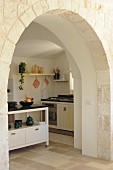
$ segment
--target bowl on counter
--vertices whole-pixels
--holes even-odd
[[[15,108],[17,106],[17,102],[15,101],[9,101],[7,102],[8,104],[8,109]]]
[[[22,107],[28,107],[32,105],[33,103],[33,101],[31,102],[19,101],[21,102],[19,102],[21,106],[22,104]]]

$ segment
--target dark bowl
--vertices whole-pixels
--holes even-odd
[[[17,102],[15,101],[11,101],[7,102],[8,104],[8,109],[13,108],[15,108],[17,104]]]
[[[22,105],[24,107],[28,107],[32,105],[33,104],[33,100],[32,102],[27,102],[21,101],[19,102],[21,106]]]

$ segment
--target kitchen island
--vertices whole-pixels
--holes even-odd
[[[41,105],[34,105],[27,107],[21,107],[20,105],[14,108],[10,108],[8,111],[8,115],[12,115],[25,113],[26,114],[26,118],[28,117],[30,112],[37,112],[37,114],[41,112],[39,111],[43,111],[43,114],[45,114],[45,120],[42,122],[36,122],[36,120],[32,126],[27,126],[24,121],[21,128],[16,129],[13,127],[10,128],[8,132],[9,134],[9,150],[11,150],[28,146],[44,142],[46,143],[46,146],[49,145],[48,125],[48,108],[45,104],[45,106]]]

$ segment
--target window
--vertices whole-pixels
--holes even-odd
[[[73,94],[74,90],[74,78],[72,76],[72,72],[70,70],[70,76],[69,74],[70,80],[70,94]]]

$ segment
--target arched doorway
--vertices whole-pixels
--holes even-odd
[[[36,4],[38,5],[34,4],[33,8],[34,6],[33,11],[31,8],[24,11],[27,11],[20,17],[21,21],[19,20],[16,22],[10,31],[4,44],[4,47],[1,54],[1,72],[5,69],[4,74],[1,74],[1,77],[3,81],[2,85],[0,87],[3,91],[1,96],[3,96],[1,104],[1,109],[2,107],[1,113],[3,114],[7,112],[7,104],[6,106],[7,100],[7,93],[6,95],[7,84],[9,69],[9,65],[11,61],[15,45],[19,38],[21,33],[22,33],[25,28],[25,26],[28,26],[36,17],[37,16],[47,11],[48,11],[48,7],[43,6],[43,3],[39,2]],[[94,78],[92,81],[94,84],[98,86],[98,88],[94,90],[94,94],[97,91],[100,98],[97,99],[99,99],[101,98],[102,92],[107,90],[109,94],[109,80],[107,80],[107,87],[104,87],[104,82],[99,82],[101,75],[101,74],[105,72],[108,76],[109,78],[109,68],[106,59],[105,53],[101,43],[98,38],[91,45],[91,49],[95,47],[96,49],[96,43],[98,42],[99,47],[101,50],[102,55],[101,62],[99,63],[97,62],[98,58],[96,61],[95,55],[90,55],[93,56],[94,63],[92,65],[94,64],[95,68],[98,68],[98,73],[97,75],[98,79],[97,80],[97,84],[96,84],[95,83],[95,81],[93,82]],[[102,126],[100,131],[102,132],[100,137],[100,134],[99,133],[98,148],[98,157],[102,157],[108,159],[110,159],[110,151],[108,155],[107,154],[107,149],[106,144],[101,146],[102,142],[103,142],[101,136],[104,136],[105,138],[105,134],[103,130],[105,127]],[[52,14],[55,12],[57,14],[62,14],[60,15],[66,18],[74,20],[74,18],[78,16],[79,20],[80,18],[81,17],[77,15],[79,14],[74,15],[74,13],[68,12],[62,11],[64,12],[57,11],[53,11]],[[100,101],[101,100],[97,101],[98,108],[100,112],[101,113],[101,109],[103,105],[103,99],[100,103]],[[92,105],[92,100],[90,100],[92,96],[91,97],[90,95],[88,100],[84,100],[86,101],[86,105]],[[108,118],[104,115],[99,114],[101,115],[98,116],[100,122],[103,117],[103,119],[107,119]],[[20,25],[19,29],[15,34],[15,27],[17,27],[17,25]],[[5,116],[4,121],[6,125],[5,129],[5,132],[7,132],[6,127],[7,127],[6,118]],[[5,137],[3,133],[3,137],[5,141],[6,146],[7,145],[6,136]],[[99,71],[100,66],[101,67],[104,68],[104,71],[102,70]],[[108,101],[107,106],[110,105],[110,101]],[[87,52],[87,53],[89,57],[89,49]],[[67,49],[71,48],[69,45]],[[87,124],[89,123],[85,120],[83,121],[87,122]],[[85,111],[87,110],[85,106]],[[92,110],[95,112],[96,112],[96,110]],[[83,142],[85,143],[86,141],[84,140]],[[93,66],[93,70],[94,72],[94,67]],[[87,93],[84,95],[87,96]],[[94,39],[96,38],[98,37],[94,37]],[[108,97],[109,99],[109,95],[108,93]],[[110,137],[108,140],[110,141]],[[96,78],[96,74],[94,73],[95,75]],[[110,115],[110,111],[109,114],[107,115]],[[70,51],[69,49],[68,53]],[[83,100],[82,104],[84,102]],[[6,51],[7,48],[7,53]],[[103,65],[102,63],[103,60]],[[103,152],[101,151],[104,150]],[[103,154],[104,151],[104,156]],[[35,10],[35,14],[34,12]],[[8,52],[8,56],[7,54]],[[4,77],[5,75],[5,79]],[[4,88],[5,86],[5,90]]]

